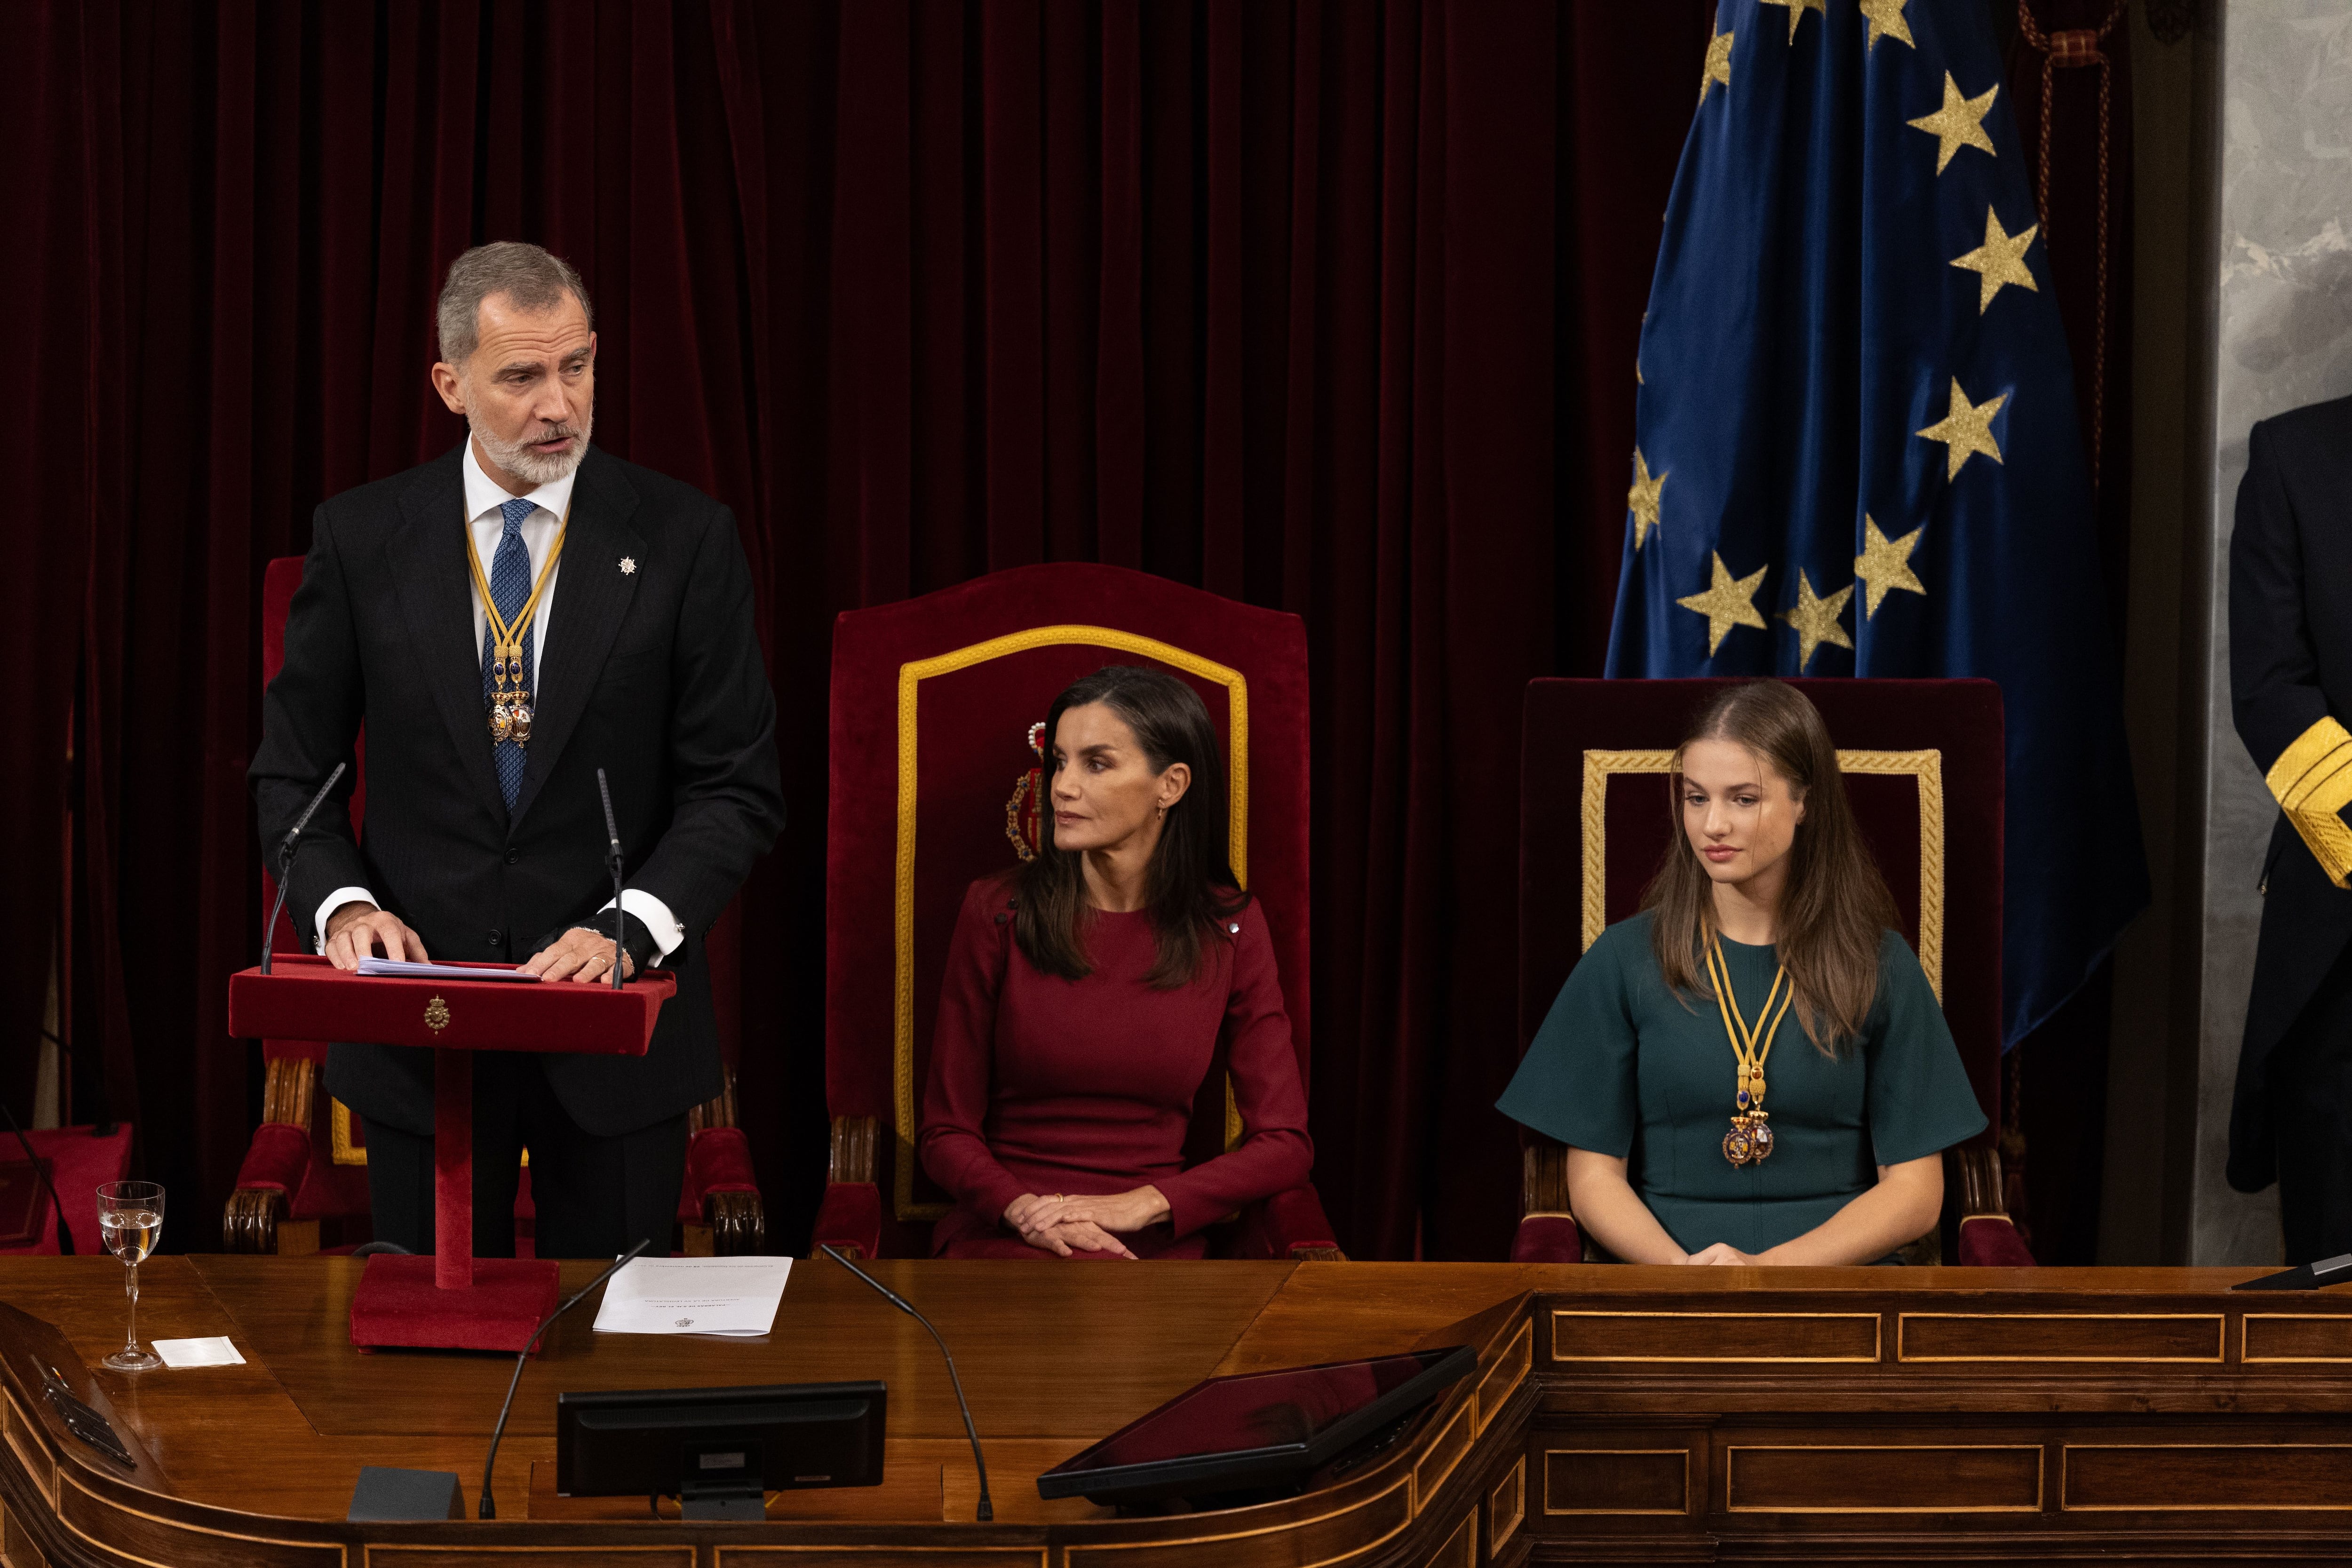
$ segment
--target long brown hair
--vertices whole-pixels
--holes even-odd
[[[1795,831],[1775,930],[1778,958],[1792,982],[1797,1016],[1808,1037],[1827,1055],[1859,1037],[1876,995],[1881,933],[1896,923],[1894,901],[1856,826],[1831,737],[1816,708],[1792,686],[1769,679],[1738,683],[1725,689],[1700,710],[1675,752],[1670,784],[1675,827],[1663,864],[1643,894],[1643,908],[1653,913],[1652,942],[1664,980],[1677,993],[1712,996],[1704,974],[1705,951],[1717,935],[1712,882],[1684,829],[1682,759],[1688,745],[1705,739],[1741,745],[1785,780],[1805,812]]]
[[[1192,773],[1185,795],[1167,809],[1146,878],[1146,907],[1158,955],[1147,979],[1157,989],[1176,989],[1192,982],[1200,967],[1204,931],[1225,935],[1228,923],[1248,901],[1230,867],[1227,782],[1220,748],[1206,706],[1192,687],[1165,671],[1136,666],[1109,666],[1074,683],[1055,699],[1044,731],[1049,749],[1066,710],[1101,702],[1127,724],[1156,774],[1181,761]],[[1050,800],[1040,805],[1038,853],[1012,875],[1015,897],[1014,938],[1023,952],[1039,970],[1076,981],[1091,973],[1084,935],[1091,912],[1086,895],[1081,854],[1055,847]]]

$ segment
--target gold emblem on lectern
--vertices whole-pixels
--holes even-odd
[[[444,998],[436,994],[430,999],[424,1011],[424,1021],[429,1030],[437,1035],[448,1026],[451,1016],[449,1009]]]

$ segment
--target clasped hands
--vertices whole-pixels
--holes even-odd
[[[328,919],[322,952],[338,969],[355,971],[361,959],[381,951],[385,957],[425,963],[429,958],[420,936],[396,915],[365,902],[355,901],[341,905]],[[519,967],[547,981],[589,982],[610,977],[614,942],[610,933],[574,926]],[[625,948],[621,957],[623,980],[633,977],[634,963]]]
[[[1765,1255],[1747,1255],[1725,1243],[1718,1242],[1696,1252],[1685,1255],[1679,1261],[1685,1264],[1708,1266],[1761,1266],[1769,1261]]]
[[[1170,1215],[1170,1204],[1155,1186],[1147,1185],[1117,1194],[1023,1194],[1007,1205],[1003,1218],[1028,1245],[1066,1258],[1076,1251],[1111,1253],[1132,1260],[1136,1256],[1119,1238],[1119,1234],[1139,1232]]]

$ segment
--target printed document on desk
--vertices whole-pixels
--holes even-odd
[[[593,1329],[599,1332],[758,1336],[770,1332],[793,1262],[789,1258],[732,1257],[688,1258],[637,1258],[617,1272],[607,1284]]]

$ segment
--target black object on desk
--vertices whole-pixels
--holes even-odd
[[[464,1518],[458,1476],[454,1472],[365,1466],[361,1470],[346,1518],[351,1522],[439,1521]]]
[[[1208,1379],[1039,1477],[1037,1489],[1046,1499],[1081,1495],[1097,1503],[1132,1505],[1181,1498],[1217,1498],[1219,1507],[1237,1504],[1242,1494],[1294,1492],[1315,1471],[1367,1439],[1377,1438],[1476,1369],[1475,1350],[1455,1346],[1375,1358]]]
[[[2352,1254],[2344,1254],[2242,1282],[2230,1288],[2234,1290],[2310,1289],[2352,1280]]]
[[[880,1381],[660,1390],[562,1392],[557,1398],[557,1485],[561,1496],[677,1496],[686,1521],[761,1520],[765,1491],[882,1484],[887,1389]]]
[[[138,1463],[102,1414],[72,1394],[70,1387],[54,1368],[36,1363],[36,1370],[42,1373],[46,1395],[50,1405],[74,1436],[116,1462],[135,1468]]]

